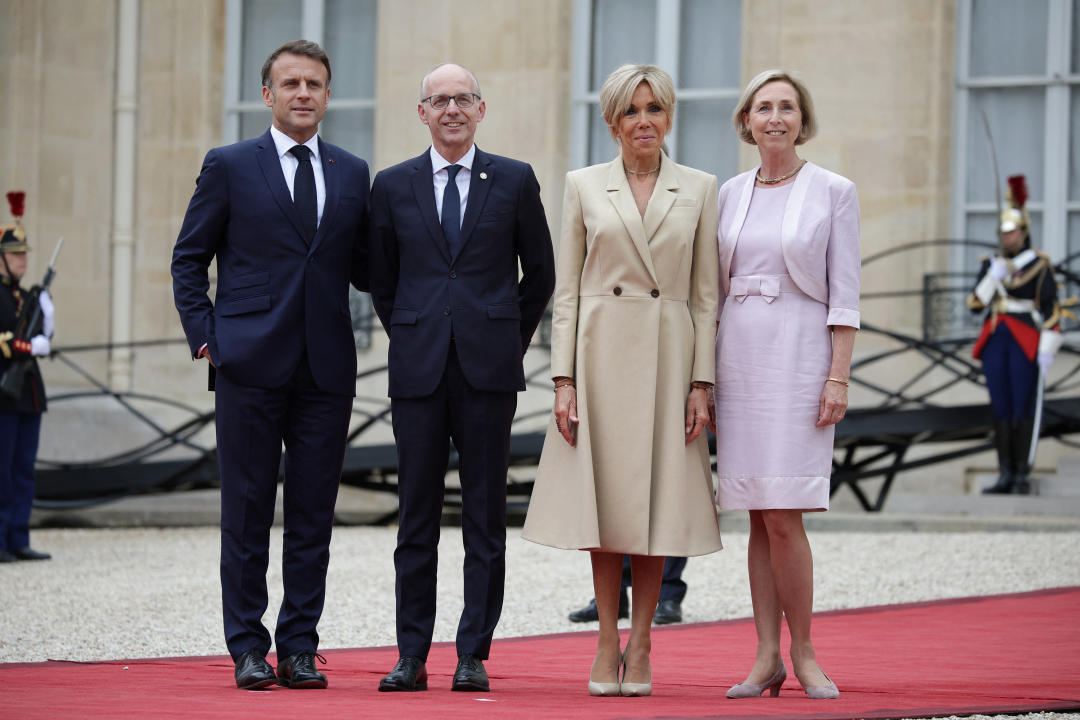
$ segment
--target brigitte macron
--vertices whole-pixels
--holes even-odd
[[[805,86],[788,73],[772,69],[755,77],[744,91],[733,120],[741,140],[758,147],[761,165],[726,182],[720,190],[719,252],[722,301],[716,351],[717,383],[716,387],[718,498],[720,509],[750,511],[749,578],[758,643],[750,676],[727,692],[733,698],[777,695],[786,676],[780,649],[781,620],[786,618],[791,638],[790,653],[793,670],[810,698],[834,698],[839,691],[818,665],[810,635],[813,595],[813,562],[802,519],[803,511],[828,509],[835,423],[844,417],[854,336],[859,325],[859,209],[854,183],[798,157],[797,148],[814,136],[816,125],[812,102]]]
[[[668,73],[653,65],[625,65],[612,72],[601,89],[601,110],[620,154],[612,161],[567,174],[553,311],[551,367],[556,396],[523,535],[528,540],[561,548],[589,550],[600,629],[588,687],[592,695],[649,695],[652,689],[650,628],[658,598],[665,556],[697,556],[721,549],[716,513],[711,498],[711,473],[704,428],[711,423],[708,397],[714,379],[713,350],[717,305],[716,178],[672,162],[662,150],[675,108],[674,86]],[[617,617],[623,554],[630,554],[633,582],[631,633],[625,649],[620,647]]]

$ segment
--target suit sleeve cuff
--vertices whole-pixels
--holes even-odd
[[[849,326],[858,329],[860,326],[860,312],[857,310],[842,308],[830,308],[828,315],[827,322],[827,326]]]

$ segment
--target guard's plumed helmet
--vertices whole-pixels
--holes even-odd
[[[0,226],[0,252],[7,253],[27,252],[29,249],[24,228],[21,224],[21,218],[24,212],[25,192],[19,191],[7,192],[7,197],[15,223],[11,225]]]
[[[1024,229],[1026,234],[1030,232],[1030,219],[1026,206],[1028,195],[1025,176],[1021,174],[1008,177],[1008,187],[1006,193],[1007,206],[1001,210],[999,229],[1002,233],[1010,232],[1017,229]]]

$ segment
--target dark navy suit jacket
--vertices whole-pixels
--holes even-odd
[[[392,398],[418,398],[433,393],[444,372],[451,336],[467,383],[478,390],[511,392],[525,390],[522,359],[554,288],[553,249],[535,175],[528,164],[476,149],[457,257],[451,259],[436,210],[430,152],[377,173],[372,190],[371,223],[371,291],[376,311],[389,336],[389,393]]]
[[[314,380],[322,391],[352,396],[355,392],[356,356],[349,309],[348,284],[367,291],[366,241],[369,174],[366,162],[319,138],[320,157],[325,183],[324,211],[315,238],[307,245],[283,173],[270,130],[258,138],[214,149],[207,154],[174,249],[172,268],[175,303],[193,355],[207,342],[215,368],[235,383],[262,388],[281,388],[293,374],[305,349]],[[208,266],[216,256],[217,285],[214,303],[209,300]]]

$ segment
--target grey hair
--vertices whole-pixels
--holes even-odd
[[[743,115],[749,112],[754,97],[760,89],[771,82],[780,81],[789,83],[795,90],[802,118],[799,134],[795,142],[796,146],[802,144],[815,137],[818,125],[812,99],[808,90],[802,82],[789,72],[777,69],[762,71],[750,81],[741,96],[733,115],[733,123],[739,138],[748,144],[756,145],[749,127],[743,119]]]

